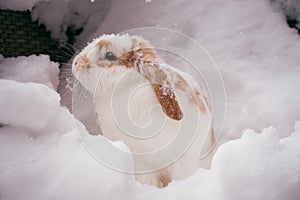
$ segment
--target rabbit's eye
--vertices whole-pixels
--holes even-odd
[[[107,52],[105,55],[105,59],[110,60],[108,61],[113,61],[117,60],[117,57],[111,52]]]

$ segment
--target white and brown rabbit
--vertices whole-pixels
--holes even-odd
[[[95,40],[86,47],[74,58],[72,70],[77,80],[89,91],[94,95],[95,110],[104,135],[112,141],[123,140],[133,154],[136,179],[143,184],[150,184],[159,187],[163,187],[173,180],[181,180],[191,175],[200,167],[209,169],[214,150],[215,140],[212,125],[212,113],[204,91],[191,76],[164,63],[159,57],[148,41],[138,36],[131,36],[127,34],[121,35],[103,35]]]

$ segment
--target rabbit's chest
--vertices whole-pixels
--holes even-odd
[[[101,126],[105,135],[111,139],[114,140],[122,139],[122,132],[125,135],[130,135],[134,137],[151,137],[156,128],[161,126],[166,116],[165,116],[153,91],[151,84],[144,78],[140,76],[131,77],[132,73],[126,76],[121,76],[110,85],[99,85],[95,98],[95,106]]]

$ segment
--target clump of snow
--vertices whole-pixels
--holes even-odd
[[[31,10],[38,2],[43,1],[50,1],[48,0],[0,0],[0,7],[1,9],[18,10],[24,11],[25,10]]]
[[[58,85],[58,75],[59,71],[58,67],[59,67],[58,63],[54,63],[50,61],[49,55],[43,55],[39,56],[33,55],[28,57],[8,58],[4,59],[0,57],[0,79],[8,79],[15,80],[21,82],[31,82],[42,83],[55,90]]]
[[[238,140],[228,142],[221,146],[215,156],[212,168],[220,177],[219,183],[223,181],[223,199],[295,199],[299,196],[300,192],[298,189],[300,181],[300,150],[297,146],[300,140],[300,121],[298,121],[294,130],[288,138],[280,139],[279,134],[275,128],[271,127],[264,129],[262,133],[258,134],[251,130],[244,131],[242,138]],[[237,192],[237,187],[240,192]]]
[[[0,80],[0,93],[3,95],[0,101],[1,110],[2,114],[0,117],[0,123],[6,125],[20,128],[21,129],[29,129],[33,131],[42,131],[46,127],[49,122],[54,116],[56,114],[56,110],[59,106],[59,96],[53,90],[49,90],[45,85],[33,83],[20,83],[15,81],[9,80]]]
[[[78,40],[88,37],[98,26],[103,20],[107,11],[110,7],[111,1],[103,0],[93,0],[95,1],[87,0],[0,0],[0,9],[21,10],[21,11],[28,10],[32,10],[32,20],[44,24],[46,27],[46,29],[51,31],[51,36],[56,39],[67,40],[67,31],[74,32],[74,34],[80,34]]]
[[[0,177],[1,199],[17,200],[24,199],[38,200],[45,199],[55,199],[59,200],[68,199],[78,200],[85,199],[93,199],[97,198],[104,199],[129,199],[135,192],[135,178],[129,175],[120,173],[102,165],[90,156],[82,146],[79,140],[75,129],[67,131],[61,136],[52,131],[51,137],[34,139],[27,137],[31,133],[12,127],[0,127]],[[61,120],[69,120],[74,117],[68,117]]]
[[[89,36],[98,26],[103,20],[108,9],[112,1],[100,0],[91,2],[90,0],[52,0],[50,1],[42,2],[37,5],[32,11],[32,19],[38,21],[46,26],[47,30],[51,30],[51,37],[66,40],[68,28],[75,32],[81,29],[83,31],[77,39],[80,40]]]
[[[32,82],[28,79],[26,83],[16,81],[18,74],[12,74],[10,77],[16,80],[8,80],[0,79],[0,91],[1,95],[0,100],[0,161],[0,188],[1,199],[81,199],[98,197],[105,199],[118,199],[120,194],[124,198],[129,199],[131,195],[135,193],[135,181],[133,175],[123,174],[102,165],[94,159],[83,147],[77,133],[77,128],[86,131],[82,124],[74,118],[74,117],[67,109],[60,106],[60,98],[56,91],[43,84],[33,82],[39,74],[26,72],[26,70],[31,71],[38,66],[33,65],[29,65],[24,69],[23,73],[31,74]],[[14,66],[6,71],[17,70],[18,62],[12,59],[4,59],[5,66],[2,68]],[[31,61],[36,59],[36,57],[27,58],[20,56],[17,60]],[[48,62],[47,68],[55,67],[52,62]],[[98,140],[105,140],[103,136],[98,136]],[[44,73],[51,74],[51,70],[45,70]],[[121,146],[124,144],[115,144]],[[112,191],[120,191],[117,193]]]
[[[138,26],[160,26],[179,30],[191,36],[204,45],[219,67],[223,76],[227,93],[227,119],[223,135],[224,144],[219,147],[212,162],[212,170],[199,169],[195,175],[180,182],[174,181],[166,188],[161,190],[150,186],[143,186],[133,180],[133,176],[117,172],[104,167],[94,160],[82,147],[76,133],[73,116],[59,105],[59,96],[49,87],[41,85],[41,83],[49,85],[50,76],[40,83],[22,83],[13,69],[9,78],[14,80],[1,80],[0,85],[1,92],[0,103],[0,123],[5,126],[0,128],[0,194],[2,199],[108,199],[226,199],[259,199],[297,200],[300,195],[300,151],[299,147],[300,135],[300,97],[299,93],[300,77],[299,63],[300,39],[295,31],[287,27],[284,16],[272,8],[268,0],[243,1],[227,0],[195,0],[187,2],[179,1],[153,1],[148,5],[144,1],[124,0],[114,0],[104,22],[100,23],[97,17],[90,17],[88,21],[95,21],[100,28],[93,38],[109,31],[115,33]],[[29,64],[22,72],[34,75],[23,82],[37,82],[39,74],[25,72],[32,70]],[[46,13],[44,18],[51,23],[51,18],[57,17]],[[79,39],[77,45],[86,46],[85,41]],[[247,127],[255,130],[246,130],[241,137],[242,132]],[[47,12],[45,8],[40,11],[40,15]],[[227,142],[229,138],[242,138]],[[52,28],[59,23],[54,20]],[[57,35],[61,34],[60,30],[56,29]],[[5,63],[7,67],[15,64]],[[84,7],[83,3],[75,5]],[[166,13],[166,7],[161,5],[169,5]],[[103,136],[92,136],[98,139]],[[177,67],[175,62],[170,65]],[[0,62],[4,62],[2,57]]]
[[[30,135],[29,130],[22,130],[14,124],[0,128],[0,178],[1,198],[6,199],[83,199],[87,198],[120,199],[168,199],[172,200],[183,199],[228,199],[232,200],[249,199],[261,199],[296,200],[300,194],[298,189],[300,181],[300,151],[298,147],[300,139],[300,121],[298,121],[293,132],[286,138],[280,139],[276,129],[271,127],[258,134],[251,130],[245,130],[242,138],[223,144],[218,150],[212,162],[212,170],[199,169],[192,177],[180,182],[174,180],[166,189],[158,189],[151,186],[143,186],[136,182],[132,175],[117,172],[102,165],[92,158],[82,146],[76,133],[76,127],[59,134],[54,130],[48,137],[40,137],[34,140],[26,135]],[[74,120],[72,115],[62,117],[60,113],[55,115],[64,121]],[[29,90],[33,89],[26,83],[19,83]],[[29,93],[20,93],[19,98],[32,95]],[[40,116],[29,116],[33,120],[39,121]],[[27,116],[15,115],[17,121]],[[7,84],[15,85],[15,82],[6,80]],[[24,101],[18,101],[22,104],[27,105]],[[27,125],[34,127],[34,122]],[[43,107],[47,107],[49,103],[45,103]],[[59,130],[63,130],[62,123]],[[11,113],[19,111],[10,110]],[[47,86],[44,90],[50,90]],[[41,136],[45,134],[42,130]],[[101,139],[102,135],[96,138]],[[51,96],[55,96],[53,91]]]
[[[219,148],[214,157],[211,170],[200,169],[191,177],[181,182],[173,181],[170,186],[163,190],[146,187],[140,189],[137,199],[168,199],[172,200],[177,199],[211,199],[216,200],[223,199],[238,200],[242,199],[249,200],[262,200],[266,199],[287,200],[296,200],[300,194],[299,188],[300,178],[300,150],[298,147],[300,139],[300,121],[298,121],[293,132],[286,138],[280,139],[277,130],[272,127],[266,128],[260,134],[256,133],[252,130],[247,130],[243,132],[243,136],[239,139],[225,143]]]
[[[272,2],[276,4],[282,9],[289,19],[293,19],[298,21],[297,27],[300,28],[300,1],[298,0],[271,0]]]
[[[73,116],[64,108],[60,107],[58,94],[48,87],[39,83],[24,83],[11,80],[0,80],[0,88],[1,96],[0,107],[1,111],[0,122],[4,126],[0,128],[0,177],[1,199],[83,199],[87,198],[120,199],[168,199],[172,200],[183,199],[228,199],[232,200],[249,199],[255,199],[296,200],[300,194],[298,189],[300,182],[300,148],[298,148],[300,139],[300,121],[296,122],[295,129],[292,133],[282,134],[290,136],[280,139],[277,129],[270,127],[265,129],[259,134],[251,130],[245,130],[241,138],[221,145],[213,158],[211,170],[199,169],[193,176],[181,181],[173,181],[166,189],[159,189],[152,186],[142,185],[135,181],[133,175],[118,172],[100,164],[84,149],[76,132],[78,128],[86,131],[79,121],[75,125]],[[105,140],[103,136],[89,136],[99,140]],[[125,144],[115,144],[120,147]],[[30,137],[35,135],[35,139]]]
[[[42,134],[46,135],[53,132],[62,133],[71,129],[72,125],[73,125],[72,120],[64,120],[63,117],[71,115],[65,108],[60,107],[60,96],[55,91],[58,84],[58,64],[50,61],[48,56],[43,55],[37,56],[33,55],[28,57],[8,58],[2,58],[0,61],[0,94],[1,92],[0,105],[1,112],[0,117],[0,124],[14,127],[30,132],[32,136],[38,136]]]

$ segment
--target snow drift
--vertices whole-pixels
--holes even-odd
[[[244,1],[225,0],[197,1],[155,1],[147,2],[130,0],[126,1],[116,0],[107,8],[105,18],[89,17],[86,25],[90,32],[98,28],[93,38],[103,33],[117,32],[140,26],[159,26],[179,30],[198,40],[209,52],[219,67],[222,74],[227,92],[227,118],[220,146],[214,157],[211,170],[200,169],[192,177],[180,182],[173,181],[167,188],[162,190],[149,186],[143,186],[134,181],[133,175],[123,174],[109,169],[94,160],[83,148],[76,134],[73,115],[59,105],[60,96],[55,92],[57,76],[57,66],[44,57],[35,57],[11,59],[1,59],[0,106],[0,124],[4,125],[0,129],[0,199],[8,200],[27,199],[85,199],[90,198],[113,199],[220,199],[262,199],[295,200],[299,198],[300,174],[300,109],[299,80],[300,72],[299,63],[300,39],[295,30],[288,28],[284,16],[266,0]],[[36,10],[36,18],[47,20],[49,29],[53,29],[53,34],[63,38],[61,30],[57,28],[62,15],[46,14],[42,16],[46,9],[41,7],[41,11]],[[77,47],[86,46],[87,31],[77,41]],[[17,9],[19,5],[12,3],[17,1],[4,2]],[[68,14],[70,10],[68,6],[63,6]],[[57,20],[50,21],[52,17],[57,17]],[[74,16],[67,19],[71,22]],[[4,1],[0,1],[2,9]],[[227,141],[234,138],[239,138],[232,141]]]
[[[0,115],[0,122],[3,126],[0,130],[0,192],[3,199],[15,200],[20,199],[83,199],[90,198],[113,199],[202,199],[276,199],[295,200],[300,194],[299,188],[300,178],[300,151],[298,147],[300,139],[300,121],[296,122],[295,129],[292,133],[285,133],[288,137],[280,139],[279,134],[275,128],[271,127],[265,129],[260,133],[256,133],[252,130],[245,130],[241,138],[224,144],[220,146],[214,157],[211,170],[200,169],[191,177],[180,182],[174,181],[165,189],[158,189],[151,186],[143,186],[134,180],[134,176],[115,171],[102,165],[92,158],[83,147],[76,132],[75,119],[67,110],[59,105],[59,95],[52,89],[42,83],[31,82],[27,83],[1,79],[0,84],[1,99],[0,106],[2,111]],[[24,72],[33,70],[39,66],[30,64]],[[54,65],[46,60],[37,65],[48,63],[49,69]],[[29,63],[37,57],[25,58]],[[25,57],[21,57],[15,60],[23,61]],[[4,62],[9,65],[9,60]],[[97,139],[103,139],[101,135]],[[33,82],[36,77],[32,77]]]
[[[24,1],[18,0],[12,0],[8,1],[4,0],[1,0],[0,3],[0,8],[2,9],[19,10],[23,11],[24,10],[30,10],[39,2],[44,0],[28,0]]]

